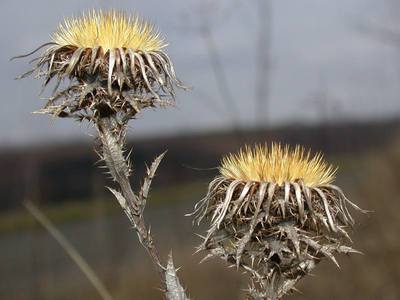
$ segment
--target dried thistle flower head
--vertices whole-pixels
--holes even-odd
[[[53,35],[52,41],[43,45],[29,55],[45,47],[45,51],[37,58],[32,61],[36,64],[33,69],[20,77],[37,72],[38,77],[44,77],[44,87],[54,78],[56,82],[54,91],[45,107],[38,112],[63,117],[72,116],[80,120],[106,116],[119,113],[124,120],[128,120],[143,108],[170,104],[174,97],[174,86],[184,87],[176,76],[172,62],[164,50],[166,43],[154,27],[137,16],[112,10],[107,12],[99,11],[93,11],[76,18],[65,19]],[[60,88],[61,84],[65,78],[68,83],[67,87]]]
[[[210,183],[207,196],[194,207],[198,223],[204,218],[210,219],[211,224],[200,250],[205,250],[209,252],[206,258],[216,256],[222,258],[231,264],[242,268],[251,274],[252,280],[250,295],[258,299],[278,299],[293,289],[294,285],[298,280],[311,271],[318,262],[326,256],[337,264],[334,253],[349,253],[357,251],[343,244],[349,238],[347,230],[354,225],[354,221],[348,210],[347,205],[361,211],[354,203],[347,199],[340,188],[332,184],[335,176],[336,169],[326,163],[320,153],[313,156],[301,146],[292,148],[278,144],[270,145],[258,145],[253,148],[247,146],[236,154],[230,154],[223,158],[219,175]]]

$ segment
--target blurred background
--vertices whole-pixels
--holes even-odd
[[[32,79],[17,81],[12,79],[28,69],[27,60],[9,62],[10,57],[27,52],[48,41],[50,35],[62,19],[92,8],[115,8],[136,12],[154,22],[169,42],[168,51],[182,80],[193,87],[192,91],[178,93],[176,107],[163,110],[147,110],[131,123],[129,143],[133,150],[134,175],[132,184],[139,185],[147,162],[168,148],[167,154],[159,169],[145,214],[164,259],[173,249],[176,265],[183,266],[179,275],[192,299],[243,299],[248,278],[216,260],[198,264],[203,255],[193,253],[200,240],[194,233],[202,233],[206,229],[192,226],[191,219],[184,216],[206,192],[207,184],[216,174],[220,156],[246,143],[279,141],[292,144],[299,143],[325,153],[327,160],[339,166],[337,182],[351,199],[362,207],[375,212],[367,216],[355,215],[358,222],[353,235],[355,248],[365,254],[339,258],[340,270],[329,262],[322,262],[313,276],[304,279],[291,299],[400,299],[400,241],[398,235],[400,227],[400,118],[400,2],[396,0],[303,0],[299,1],[281,0],[195,0],[141,1],[137,0],[37,1],[1,0],[0,5],[0,30],[2,49],[0,90],[2,94],[0,118],[0,299],[14,300],[79,299],[100,299],[93,287],[60,246],[22,206],[23,199],[29,199],[39,207],[87,260],[115,299],[161,299],[156,273],[116,201],[103,186],[112,184],[95,164],[97,157],[93,150],[93,130],[87,125],[30,114],[44,103],[39,96],[40,82]]]

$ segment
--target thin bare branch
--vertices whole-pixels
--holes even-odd
[[[207,49],[207,53],[209,57],[212,69],[217,83],[217,87],[221,98],[225,103],[226,107],[226,112],[228,113],[235,131],[239,131],[240,125],[239,111],[235,102],[233,95],[230,90],[224,69],[210,28],[206,25],[207,21],[204,21],[204,26],[202,26],[201,33]]]
[[[43,226],[60,245],[63,249],[70,257],[89,280],[99,294],[103,300],[114,300],[110,293],[100,279],[86,261],[79,253],[75,248],[59,230],[55,226],[40,210],[39,208],[30,201],[26,200],[23,204],[30,214]]]
[[[270,0],[257,0],[257,7],[259,27],[256,58],[256,74],[255,78],[256,82],[255,94],[256,112],[256,119],[260,125],[265,125],[267,113],[269,98],[270,70],[270,64],[271,32],[272,32],[271,27],[272,22],[271,19],[272,14],[271,11],[272,5]]]

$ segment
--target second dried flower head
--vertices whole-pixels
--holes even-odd
[[[196,205],[197,220],[210,219],[210,227],[199,250],[209,251],[208,257],[217,256],[250,273],[253,278],[249,293],[257,299],[276,299],[281,297],[292,289],[297,281],[312,270],[322,258],[327,257],[337,264],[334,253],[358,252],[344,245],[345,239],[350,240],[346,230],[354,225],[354,221],[346,206],[358,207],[347,199],[340,188],[332,184],[335,177],[336,169],[325,163],[320,153],[314,156],[299,146],[292,148],[278,144],[259,146],[252,148],[246,147],[236,154],[230,154],[223,159],[220,168],[220,174],[210,183],[207,196]]]

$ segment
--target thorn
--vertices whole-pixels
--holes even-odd
[[[302,295],[304,295],[304,293],[300,290],[295,287],[291,287],[293,288],[291,290],[296,292]]]
[[[212,254],[208,254],[208,255],[204,257],[204,258],[200,260],[199,264],[201,264],[209,259],[213,256]]]
[[[197,233],[195,233],[195,235],[203,239],[204,241],[206,238],[206,237]]]

